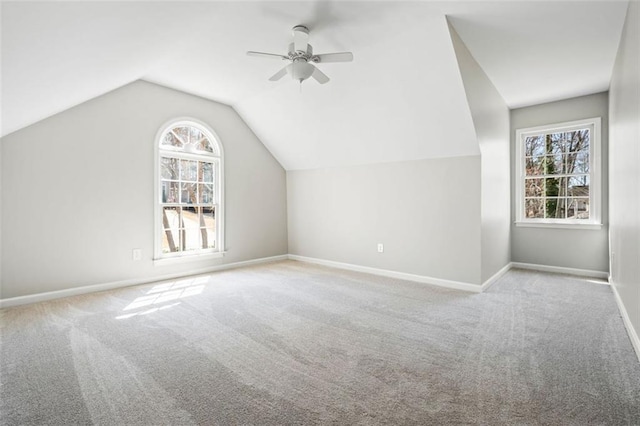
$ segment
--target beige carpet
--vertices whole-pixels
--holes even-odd
[[[579,278],[512,270],[482,295],[288,261],[261,266],[71,298],[2,310],[0,423],[4,425],[32,424],[173,425],[206,424],[513,424],[536,425],[640,424],[640,369],[609,287]]]

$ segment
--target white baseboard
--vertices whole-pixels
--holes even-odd
[[[425,276],[406,273],[356,265],[326,260],[289,254],[289,259],[299,261],[348,270],[399,279],[428,284],[454,289],[478,293],[482,291],[482,286],[464,282],[454,281]]]
[[[562,267],[516,262],[512,262],[511,265],[512,268],[516,268],[547,272],[580,276],[596,278],[607,279],[609,275],[608,272],[581,269]]]
[[[630,339],[639,361],[640,363],[640,338],[632,323],[630,319],[627,311],[625,307],[614,283],[610,282],[615,298],[617,304],[623,320],[626,329]]]
[[[487,290],[491,285],[512,268],[512,263],[510,262],[483,283],[481,287],[483,292]]]
[[[199,275],[219,271],[249,266],[264,263],[279,261],[288,259],[288,255],[275,256],[225,264],[184,272],[151,277],[138,278],[72,288],[4,299],[0,299],[0,308],[4,308],[34,303],[66,297],[96,292],[137,285],[173,279],[188,276]]]

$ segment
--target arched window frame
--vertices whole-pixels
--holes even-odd
[[[159,264],[170,263],[176,261],[197,260],[205,257],[209,258],[222,257],[225,251],[224,236],[224,158],[223,146],[220,139],[212,128],[202,121],[189,117],[182,117],[171,120],[163,125],[156,135],[154,147],[154,256],[154,263]],[[180,159],[205,161],[214,163],[214,203],[216,207],[215,212],[215,231],[216,247],[212,248],[163,253],[162,243],[164,230],[163,223],[163,207],[167,204],[163,203],[162,194],[161,158],[168,156]],[[167,149],[162,147],[162,142],[166,134],[176,128],[182,126],[195,127],[206,136],[213,148],[214,153],[193,152],[177,149]]]

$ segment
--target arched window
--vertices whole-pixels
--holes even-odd
[[[223,243],[223,159],[222,146],[212,130],[202,123],[189,119],[175,120],[163,127],[158,134],[157,144],[156,203],[156,259],[179,257],[209,253],[223,253]]]

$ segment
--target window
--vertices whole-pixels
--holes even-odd
[[[597,227],[601,224],[600,209],[600,118],[589,119],[540,127],[516,130],[516,173],[518,177],[516,185],[516,225],[522,226]]]
[[[162,128],[157,139],[156,208],[156,259],[178,258],[206,254],[223,254],[223,215],[222,196],[223,186],[222,147],[210,128],[194,120],[178,120]]]

